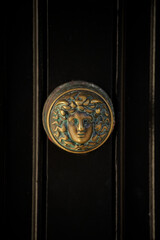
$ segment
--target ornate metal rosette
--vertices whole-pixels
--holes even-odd
[[[58,87],[51,93],[46,102],[44,106],[43,113],[43,125],[46,132],[50,140],[57,145],[63,149],[69,152],[76,153],[84,153],[92,151],[96,149],[102,145],[106,141],[110,135],[113,129],[115,124],[115,120],[113,106],[111,101],[107,94],[103,90],[97,86],[93,84],[87,82],[77,81],[72,81],[62,85]]]

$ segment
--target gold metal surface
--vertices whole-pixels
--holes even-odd
[[[44,127],[51,141],[52,141],[61,148],[69,152],[74,153],[86,153],[94,150],[101,146],[108,138],[113,130],[114,124],[114,116],[113,107],[110,100],[106,94],[107,98],[103,96],[98,92],[98,88],[92,89],[81,87],[75,87],[77,88],[66,89],[64,88],[65,91],[61,93],[55,98],[51,94],[50,98],[54,100],[52,101],[49,99],[46,103],[43,113],[43,121]],[[46,117],[46,122],[45,119],[45,115]]]

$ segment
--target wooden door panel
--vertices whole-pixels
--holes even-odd
[[[146,1],[146,4],[139,4],[139,7],[133,6],[126,4],[126,39],[125,82],[125,157],[125,233],[126,239],[135,239],[138,231],[139,239],[149,239],[149,217],[148,213],[149,209],[149,138],[149,104],[150,60],[150,1]],[[133,231],[133,221],[134,223],[134,227],[137,231]],[[136,11],[136,16],[134,19],[135,13]]]
[[[31,233],[32,205],[32,111],[33,104],[32,100],[33,92],[33,87],[32,83],[33,77],[33,61],[32,57],[33,53],[32,42],[32,1],[27,1],[22,3],[13,2],[8,5],[6,3],[2,4],[2,12],[4,12],[1,29],[2,29],[1,36],[2,41],[1,44],[2,61],[1,70],[1,101],[0,105],[1,113],[1,121],[0,128],[1,132],[0,136],[1,142],[1,170],[2,176],[1,180],[2,188],[1,197],[2,201],[1,208],[2,235],[1,238],[6,239],[13,237],[16,239],[30,239]],[[20,12],[16,10],[20,8]]]
[[[48,145],[48,231],[48,239],[52,239],[57,234],[62,237],[66,236],[71,237],[81,237],[86,236],[91,237],[112,238],[114,233],[114,157],[112,147],[114,143],[114,139],[111,136],[108,141],[102,147],[91,153],[80,155],[65,152],[55,146],[50,141]],[[68,81],[75,80],[82,80],[92,82],[100,86],[112,97],[113,69],[112,70],[114,43],[114,27],[113,25],[115,13],[115,9],[112,2],[100,6],[97,1],[88,7],[65,4],[62,6],[49,0],[48,5],[48,31],[49,47],[48,51],[49,55],[49,71],[48,88],[50,92],[59,85]]]
[[[61,3],[49,0],[31,0],[21,3],[5,4],[4,8],[5,16],[2,22],[2,59],[0,109],[1,107],[1,147],[2,191],[3,201],[2,208],[5,239],[10,239],[10,233],[12,238],[30,240],[47,240],[66,237],[73,239],[89,237],[94,237],[98,239],[120,240],[145,239],[159,239],[160,232],[159,227],[159,202],[160,198],[159,189],[159,66],[160,59],[159,42],[159,21],[160,3],[155,0],[148,0],[144,3],[140,2],[129,3],[125,0],[100,2],[101,1],[87,1],[83,3]],[[92,152],[80,155],[69,153],[59,148],[48,140],[42,125],[42,112],[45,101],[52,90],[58,86],[72,80],[81,80],[91,82],[99,86],[108,93],[113,102],[116,123],[114,131],[104,145]]]

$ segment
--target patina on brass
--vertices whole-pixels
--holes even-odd
[[[84,153],[92,151],[96,149],[102,145],[106,141],[110,135],[114,127],[115,122],[113,106],[111,101],[107,94],[101,89],[97,86],[93,84],[87,82],[77,81],[72,81],[62,85],[58,87],[51,93],[46,102],[44,106],[43,113],[43,122],[44,128],[50,140],[63,149],[70,152],[75,153]]]

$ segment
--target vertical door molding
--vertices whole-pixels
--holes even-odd
[[[151,12],[150,33],[150,70],[149,91],[149,206],[150,226],[150,239],[155,240],[155,76],[156,46],[156,0],[151,0]]]
[[[38,0],[33,0],[33,156],[32,177],[32,240],[37,240],[38,214],[38,171],[39,163],[38,158],[39,160],[39,47],[38,28],[39,24],[38,17]]]
[[[47,143],[46,136],[43,130],[42,122],[41,118],[43,106],[47,95],[47,1],[39,0],[33,0],[33,138],[33,142],[32,179],[32,240],[36,240],[45,239],[46,233],[46,192],[47,188],[46,186],[47,178],[47,174],[46,170],[47,166],[47,150],[46,152]]]
[[[117,131],[115,141],[115,192],[116,198],[115,215],[115,239],[123,240],[124,228],[124,175],[125,153],[125,14],[124,1],[117,0],[117,9],[116,32],[116,68],[115,85],[114,90],[115,92],[115,96],[117,100]]]

